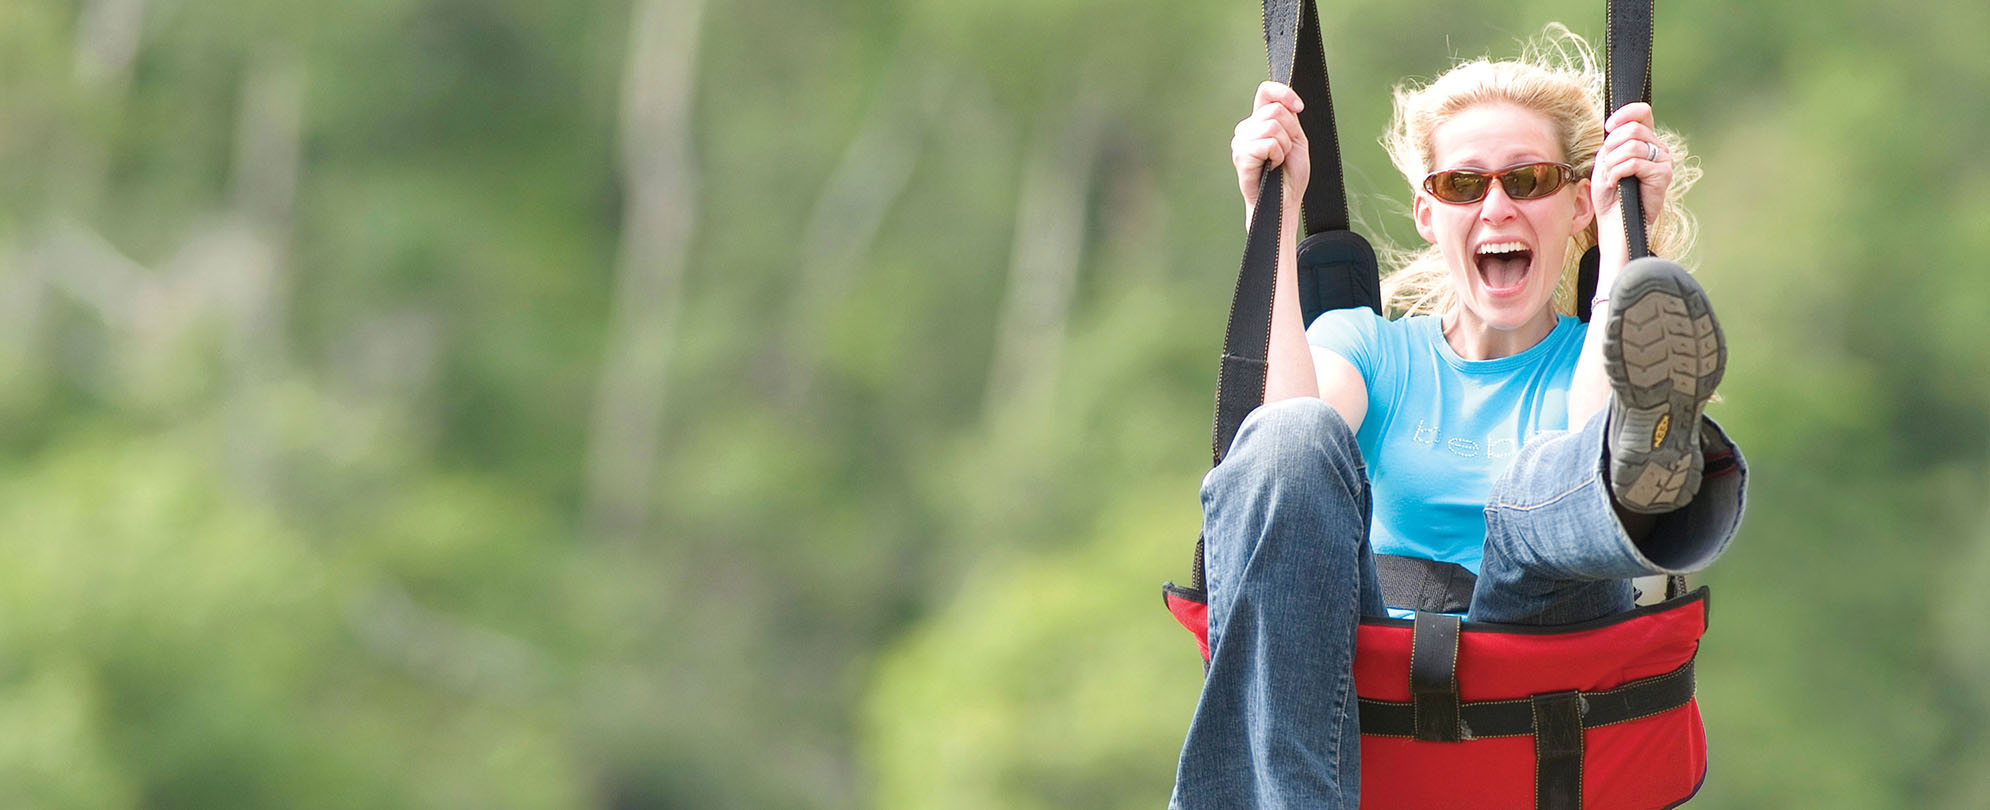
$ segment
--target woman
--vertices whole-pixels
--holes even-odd
[[[1702,288],[1670,262],[1629,262],[1617,181],[1635,176],[1656,253],[1677,256],[1691,230],[1677,199],[1694,177],[1675,167],[1684,144],[1656,129],[1650,106],[1631,103],[1604,120],[1594,55],[1579,38],[1556,25],[1547,48],[1530,48],[1519,61],[1463,63],[1428,85],[1399,87],[1386,147],[1413,189],[1415,229],[1430,244],[1385,281],[1385,298],[1406,316],[1389,322],[1364,309],[1329,312],[1309,327],[1300,322],[1292,238],[1281,246],[1265,404],[1244,421],[1227,457],[1202,484],[1212,660],[1182,757],[1172,807],[1358,807],[1359,729],[1350,667],[1359,617],[1384,614],[1373,554],[1386,553],[1455,563],[1479,575],[1468,613],[1473,620],[1551,625],[1586,621],[1633,607],[1632,577],[1700,571],[1722,553],[1740,520],[1746,471],[1732,443],[1701,413],[1724,369],[1725,347]],[[1265,83],[1232,142],[1232,157],[1248,208],[1264,166],[1284,165],[1288,200],[1300,199],[1308,179],[1307,144],[1296,117],[1304,102],[1284,85]],[[1587,326],[1569,314],[1574,264],[1592,243],[1602,250],[1595,316]],[[1288,206],[1284,234],[1295,233],[1295,206]]]

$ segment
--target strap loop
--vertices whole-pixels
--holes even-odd
[[[1532,702],[1535,726],[1536,774],[1536,810],[1579,810],[1582,806],[1582,776],[1584,737],[1583,716],[1585,708],[1582,693],[1573,691],[1533,695]]]
[[[1437,742],[1462,742],[1465,737],[1460,708],[1459,689],[1456,673],[1461,621],[1458,615],[1418,612],[1413,621],[1410,685],[1416,739]]]

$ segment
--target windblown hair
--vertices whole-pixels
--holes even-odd
[[[1540,113],[1556,125],[1565,161],[1583,178],[1589,178],[1604,137],[1603,74],[1597,54],[1585,40],[1559,23],[1552,23],[1513,60],[1493,61],[1483,58],[1461,63],[1425,86],[1407,82],[1394,88],[1394,115],[1381,143],[1415,194],[1433,166],[1434,130],[1460,112],[1484,104],[1508,104]],[[1385,310],[1392,314],[1441,313],[1452,307],[1454,296],[1438,247],[1432,244],[1415,250],[1385,249],[1385,261],[1396,268],[1382,281]],[[1658,135],[1674,161],[1673,176],[1659,220],[1647,230],[1653,253],[1677,260],[1692,246],[1695,223],[1681,202],[1684,194],[1702,173],[1679,134],[1661,129]],[[1576,272],[1581,255],[1598,241],[1594,223],[1572,236],[1553,303],[1559,312],[1574,314]]]

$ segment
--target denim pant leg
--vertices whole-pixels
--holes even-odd
[[[1354,436],[1340,416],[1319,399],[1299,398],[1262,406],[1244,421],[1226,459],[1205,478],[1202,490],[1211,662],[1181,757],[1171,808],[1194,810],[1209,808],[1357,808],[1359,784],[1359,724],[1351,670],[1356,626],[1362,614],[1381,615],[1383,608],[1368,539],[1371,506],[1367,479]]]
[[[1746,466],[1738,449],[1711,420],[1703,420],[1701,442],[1710,457],[1731,452],[1734,464],[1706,478],[1694,499],[1686,507],[1656,517],[1650,536],[1636,543],[1626,534],[1614,511],[1605,472],[1605,414],[1600,413],[1579,431],[1540,434],[1524,446],[1511,467],[1494,483],[1486,512],[1487,533],[1482,569],[1470,608],[1471,618],[1482,621],[1544,625],[1569,624],[1628,610],[1634,605],[1632,577],[1691,573],[1706,568],[1725,550],[1739,525],[1745,500]]]

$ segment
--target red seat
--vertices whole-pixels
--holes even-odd
[[[1365,619],[1358,629],[1354,673],[1362,711],[1362,810],[1575,810],[1664,810],[1692,798],[1705,778],[1707,760],[1704,733],[1693,691],[1692,664],[1707,622],[1707,590],[1702,588],[1658,604],[1574,626],[1542,627],[1466,622],[1426,613],[1418,619]],[[1170,611],[1194,634],[1207,661],[1207,607],[1198,591],[1170,585],[1165,594]],[[1455,659],[1423,664],[1439,675],[1423,679],[1436,688],[1414,688],[1410,669],[1418,631],[1436,634],[1449,629],[1456,639],[1440,638],[1421,649],[1455,650]]]

